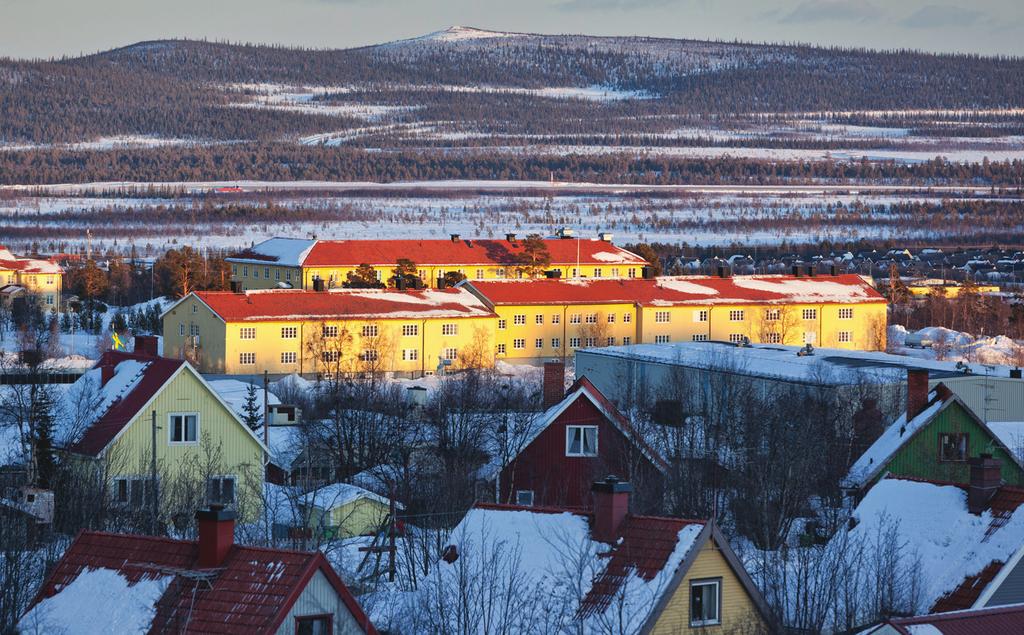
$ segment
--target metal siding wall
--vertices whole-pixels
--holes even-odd
[[[993,594],[985,606],[990,607],[1021,603],[1024,602],[1024,560],[1022,560],[1010,572],[1004,580],[1002,584]]]
[[[335,635],[355,635],[363,632],[360,628],[322,572],[317,571],[294,604],[281,625],[276,631],[277,635],[294,635],[296,628],[295,617],[300,616],[334,614],[334,627],[333,631]]]
[[[928,383],[932,388],[940,382],[944,383],[972,409],[978,417],[985,421],[1024,421],[1024,380],[1005,377],[987,377],[980,375],[938,379],[933,379]],[[989,397],[986,409],[986,391]]]

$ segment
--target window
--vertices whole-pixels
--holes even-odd
[[[569,341],[569,347],[572,348],[578,348],[580,345],[580,338],[578,337],[571,337]]]
[[[616,342],[616,338],[612,336],[611,337],[607,337],[606,341],[606,345],[609,346],[614,346]]]
[[[52,306],[55,302],[54,297],[52,294],[48,294],[47,296],[46,294],[46,304]]]
[[[632,341],[632,340],[631,336],[624,336],[622,339],[622,344],[625,346],[631,345]]]
[[[377,337],[379,333],[378,325],[373,324],[368,325],[363,325],[361,331],[362,337]]]
[[[816,333],[812,331],[813,332],[804,332],[803,336],[803,340],[804,344],[813,344],[816,340]]]
[[[655,311],[655,323],[668,323],[670,320],[670,311]]]
[[[245,340],[252,340],[256,339],[256,327],[241,327],[240,330],[240,339]]]
[[[595,314],[588,314],[586,317],[585,322],[588,324],[596,324],[598,320],[598,316],[595,312]]]
[[[526,325],[526,318],[525,314],[518,314],[514,315],[513,322],[514,325]]]
[[[179,324],[179,335],[184,337],[185,333],[185,325],[183,324]]]
[[[411,336],[418,336],[418,324],[408,324],[402,326],[402,336],[410,337]]]
[[[781,309],[766,309],[765,312],[765,321],[778,321],[781,316]]]
[[[632,319],[632,314],[630,313],[624,313],[623,316],[623,323],[631,323]]]
[[[544,318],[543,314],[539,314],[535,315],[535,324],[539,325],[543,325],[544,323]]]
[[[763,339],[764,343],[773,344],[780,344],[782,339],[781,333],[775,332],[769,332],[764,334]]]
[[[853,308],[839,308],[838,315],[839,319],[848,320],[853,318]]]
[[[237,265],[232,265],[232,274],[235,276],[239,275],[238,274],[238,269]]]
[[[221,477],[212,477],[207,480],[207,502],[213,504],[232,505],[235,501],[235,476],[223,476]]]
[[[340,361],[340,351],[332,350],[327,351],[322,351],[321,356],[322,361],[326,363],[332,363]]]
[[[544,346],[544,342],[543,338],[536,338],[535,341],[535,348],[543,348]]]
[[[502,343],[501,344],[497,344],[497,354],[501,355],[505,355],[507,353],[506,344]]]
[[[534,506],[534,490],[517,490],[516,495],[516,504],[522,506]]]
[[[551,324],[556,324],[554,325],[560,324],[560,317],[562,317],[558,314],[553,314],[551,317]]]
[[[744,321],[744,310],[729,310],[729,321]]]
[[[200,335],[200,329],[198,324],[191,324],[190,327],[190,335],[194,337]]]
[[[513,348],[518,350],[525,349],[525,339],[521,338],[513,339]]]
[[[114,479],[112,495],[115,503],[133,508],[141,508],[152,500],[152,482],[149,478],[141,477],[126,477]]]
[[[615,323],[616,319],[615,314],[610,312],[607,316],[607,322],[610,323]]]
[[[807,320],[813,320],[817,319],[817,309],[802,309],[802,319]]]
[[[192,306],[192,311],[194,314],[197,313],[198,305],[194,304]]]
[[[280,360],[282,364],[293,364],[297,362],[297,353],[294,351],[287,351],[281,353]]]
[[[442,336],[456,336],[458,333],[458,325],[454,323],[447,323],[442,325]]]
[[[614,278],[619,278],[620,276],[620,272],[619,268],[611,268],[611,277]]]
[[[402,354],[402,361],[418,361],[418,349],[403,349]]]
[[[496,277],[502,278],[506,277],[506,270],[503,268],[499,268],[497,269],[496,270]]]
[[[561,345],[560,338],[551,338],[551,347],[554,349],[561,349]]]
[[[316,616],[308,616],[296,617],[296,635],[329,635],[333,632],[332,615],[318,615]]]
[[[580,324],[581,322],[581,315],[579,314],[573,314],[571,315],[570,316],[570,324]]]
[[[276,281],[280,281],[281,277],[281,273],[279,269],[275,269],[274,274],[275,272],[275,279]]]
[[[852,331],[840,331],[838,334],[838,341],[841,343],[848,343],[852,342]]]
[[[286,281],[289,281],[290,282],[292,278],[292,275],[290,271],[286,271],[285,275],[286,279]]]
[[[198,413],[173,413],[169,415],[169,442],[173,444],[192,443],[198,443]]]
[[[507,327],[507,320],[505,319],[499,319],[497,322],[497,328],[500,330],[505,330]]]
[[[596,346],[596,338],[594,337],[586,337],[584,343],[586,348],[587,347],[592,347]]]
[[[602,277],[602,269],[600,268],[595,267],[593,270],[593,277],[599,278]]]
[[[295,339],[297,336],[297,327],[282,327],[281,331],[281,335],[282,339]]]
[[[670,342],[670,335],[655,335],[655,344],[665,344]]]
[[[578,268],[572,268],[571,273],[572,271],[571,278],[575,278],[579,277],[579,272]]]
[[[243,352],[239,354],[239,363],[242,365],[254,365],[256,362],[256,356],[255,352]]]
[[[447,360],[451,360],[453,361],[457,359],[458,355],[457,348],[445,348],[443,351],[443,358]]]
[[[729,335],[729,342],[739,344],[744,343],[746,339],[745,335],[741,333],[733,333]]]
[[[709,339],[707,334],[692,334],[692,341],[697,342],[705,342]]]
[[[248,266],[243,266],[243,277],[248,277]]]
[[[377,361],[379,358],[377,350],[367,349],[360,353],[359,358],[361,361],[368,362]]]
[[[967,460],[969,435],[966,433],[939,433],[939,460],[945,462],[962,462]]]
[[[271,275],[270,274],[270,268],[265,266],[264,271],[264,278],[269,279],[270,279]]]
[[[634,268],[629,268],[628,271],[628,277],[631,278],[635,278],[636,276],[636,269]]]
[[[571,425],[567,427],[566,456],[587,457],[592,457],[597,456],[598,440],[598,430],[597,426],[579,426]]]
[[[482,269],[476,269],[476,276],[475,274],[476,279],[483,279],[484,277],[484,270]]]
[[[322,337],[327,338],[334,338],[338,336],[339,332],[339,327],[336,325],[322,325]]]
[[[721,600],[720,593],[721,579],[695,580],[690,583],[690,626],[694,627],[720,624],[720,606]]]

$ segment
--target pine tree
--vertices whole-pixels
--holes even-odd
[[[36,471],[36,483],[42,488],[50,488],[56,472],[56,464],[53,435],[54,431],[53,410],[53,400],[48,390],[39,387],[32,402],[31,417],[32,421],[31,432],[31,438]]]
[[[356,270],[348,273],[346,277],[347,279],[343,286],[346,288],[365,289],[372,288],[383,288],[384,286],[377,278],[376,270],[369,264],[364,263],[359,265]]]
[[[256,385],[249,383],[243,407],[243,421],[251,430],[256,431],[261,427],[263,418],[262,407],[258,402],[258,395]]]

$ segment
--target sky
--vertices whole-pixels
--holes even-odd
[[[0,56],[22,58],[73,56],[154,39],[187,38],[331,48],[358,46],[422,35],[454,25],[536,33],[579,33],[599,35],[630,35],[765,42],[793,42],[888,49],[910,48],[934,51],[1024,56],[1024,2],[1020,0],[973,0],[969,2],[941,0],[509,0],[0,0]]]

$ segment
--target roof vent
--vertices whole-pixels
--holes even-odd
[[[609,232],[601,232],[597,235],[601,241],[608,242],[612,242],[613,234]]]
[[[461,238],[460,234],[454,233],[450,235],[451,242],[455,243],[459,242]]]
[[[514,233],[508,233],[507,232],[506,237],[507,242],[515,242],[516,240],[516,234]]]
[[[569,228],[563,227],[558,229],[556,233],[557,237],[561,239],[569,239],[573,237],[574,231]]]
[[[814,348],[812,344],[808,343],[805,346],[798,350],[797,355],[801,357],[806,356],[814,356]]]

